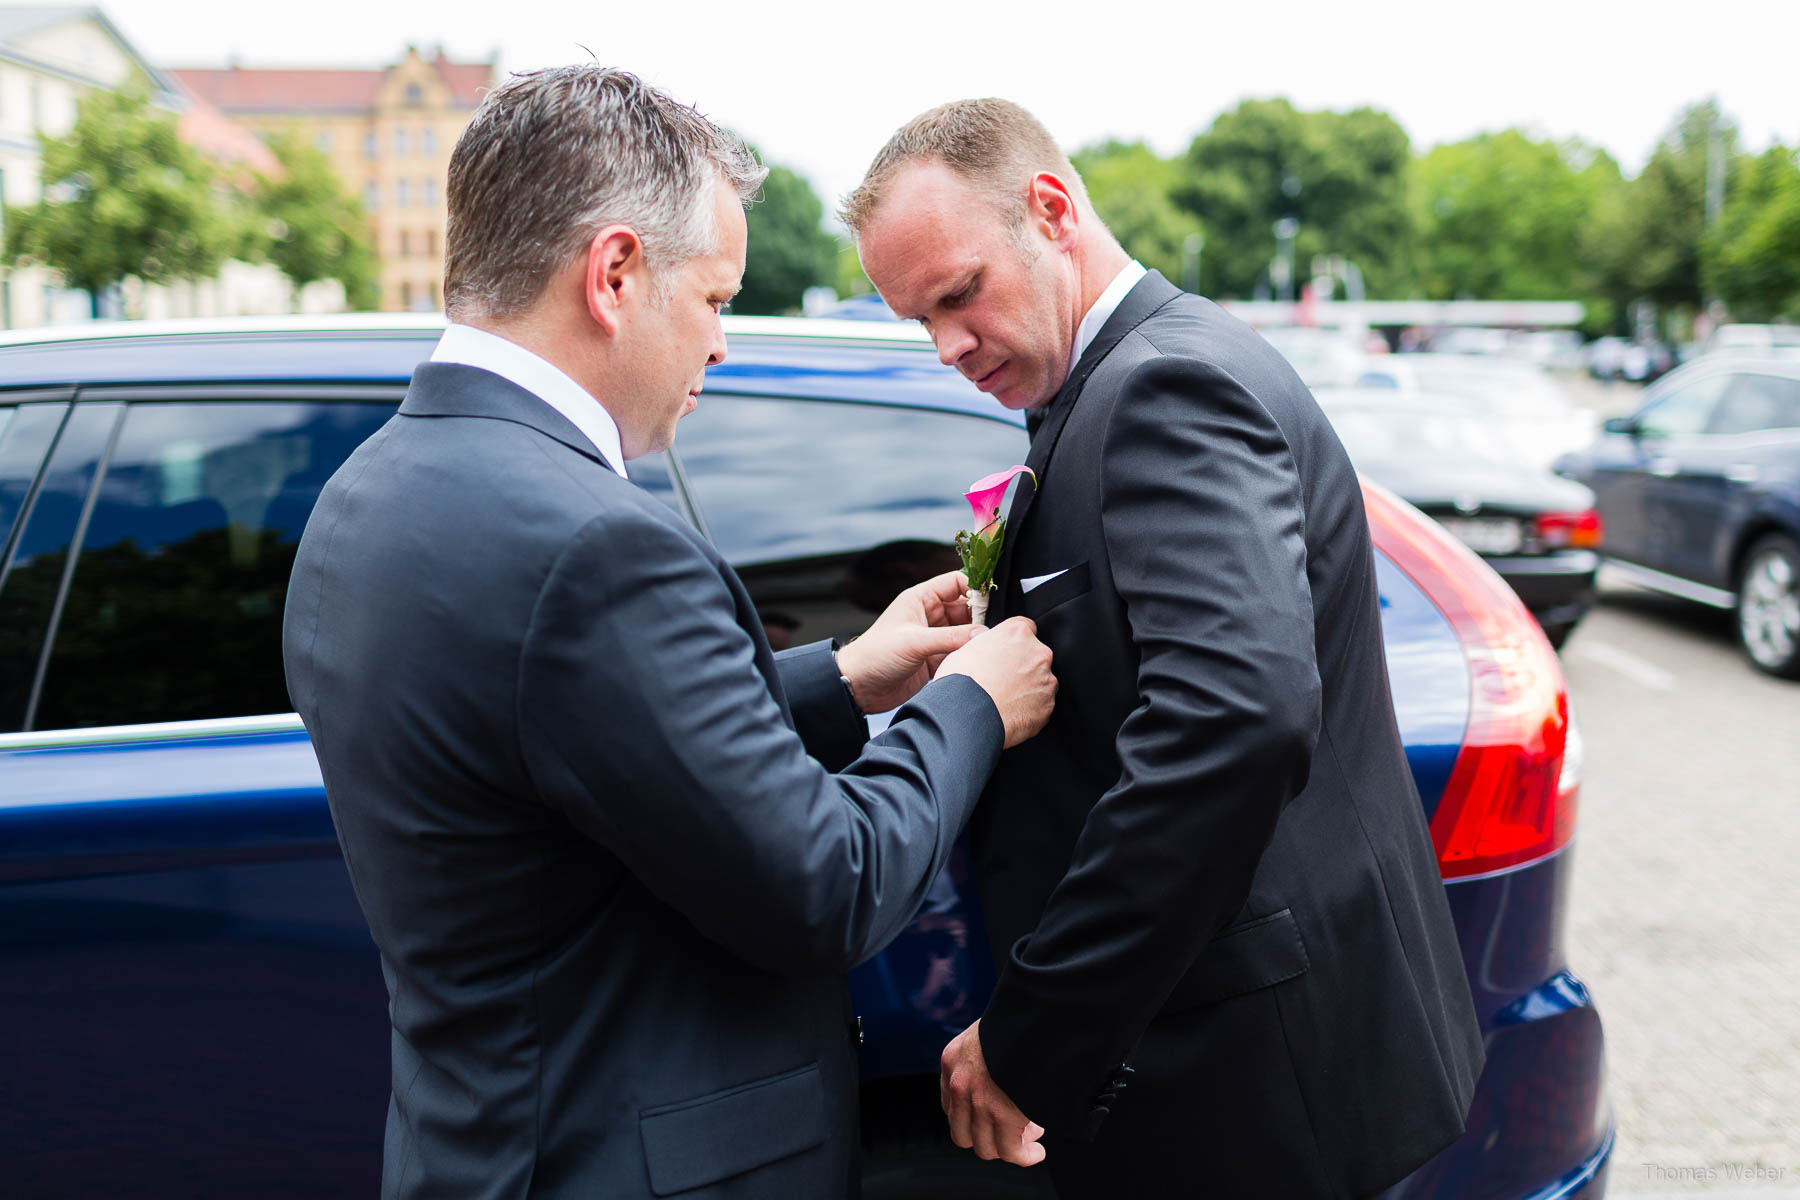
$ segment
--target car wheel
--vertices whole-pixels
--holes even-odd
[[[1783,534],[1771,534],[1756,542],[1748,553],[1738,586],[1738,629],[1740,642],[1753,664],[1767,673],[1784,678],[1800,678],[1800,544]]]
[[[1560,649],[1565,643],[1573,628],[1573,623],[1554,623],[1542,627],[1550,644],[1553,648]]]

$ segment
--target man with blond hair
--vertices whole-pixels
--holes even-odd
[[[718,316],[744,274],[746,203],[764,173],[738,141],[627,73],[580,65],[516,76],[485,98],[451,157],[445,293],[452,323],[391,422],[355,452],[323,491],[297,554],[283,633],[290,692],[312,738],[347,866],[381,958],[390,995],[392,1080],[381,1193],[394,1197],[838,1197],[856,1189],[855,1053],[843,972],[902,930],[942,865],[998,753],[1041,728],[1055,694],[1048,654],[1019,620],[972,637],[954,574],[908,589],[862,638],[835,657],[828,642],[773,655],[748,593],[719,553],[678,515],[626,479],[626,461],[665,449],[726,347]],[[900,705],[894,724],[871,743],[860,712]]]
[[[1467,979],[1389,695],[1370,537],[1355,471],[1308,391],[1274,349],[1237,320],[1133,262],[1094,214],[1075,171],[1045,129],[1018,105],[989,98],[934,108],[895,132],[843,209],[866,271],[892,309],[928,328],[941,358],[1004,406],[1026,412],[1036,487],[1022,486],[1010,510],[995,602],[998,613],[1030,616],[1055,654],[1064,697],[1044,735],[1005,754],[972,825],[977,869],[1000,978],[982,1018],[944,1050],[940,1091],[954,1141],[986,1158],[1047,1162],[1062,1197],[1363,1197],[1394,1183],[1460,1135],[1483,1057]]]

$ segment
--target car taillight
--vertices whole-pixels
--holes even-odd
[[[1430,826],[1443,877],[1456,879],[1503,870],[1548,856],[1566,846],[1574,832],[1579,784],[1579,739],[1572,729],[1566,688],[1558,661],[1541,629],[1511,589],[1483,561],[1430,520],[1377,485],[1364,481],[1363,491],[1373,537],[1379,548],[1419,585],[1447,617],[1464,648],[1471,675],[1471,703],[1463,744]]]
[[[1598,548],[1603,540],[1603,521],[1596,510],[1577,512],[1554,512],[1540,514],[1535,522],[1538,542],[1546,549],[1569,547],[1584,548]]]

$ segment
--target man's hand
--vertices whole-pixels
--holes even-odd
[[[993,700],[1004,726],[1004,746],[1010,748],[1042,731],[1053,711],[1058,682],[1051,670],[1052,652],[1035,637],[1035,624],[1025,617],[1012,617],[947,657],[942,663],[939,677],[964,673],[975,680]]]
[[[837,651],[838,670],[849,679],[857,704],[867,713],[884,712],[906,702],[930,680],[942,658],[967,643],[973,633],[964,593],[968,584],[959,572],[948,572],[913,586],[900,593],[862,636]]]
[[[956,1146],[973,1150],[982,1160],[1002,1159],[1020,1166],[1031,1166],[1043,1161],[1046,1152],[1040,1141],[1044,1128],[1030,1121],[990,1077],[980,1043],[978,1020],[946,1046],[940,1061],[940,1099]]]

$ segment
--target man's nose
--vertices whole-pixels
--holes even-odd
[[[728,347],[721,323],[715,317],[715,335],[712,348],[707,361],[708,366],[715,365],[723,361],[727,357]]]
[[[934,324],[933,335],[940,360],[944,365],[953,366],[975,347],[977,340],[965,327],[940,323]]]

